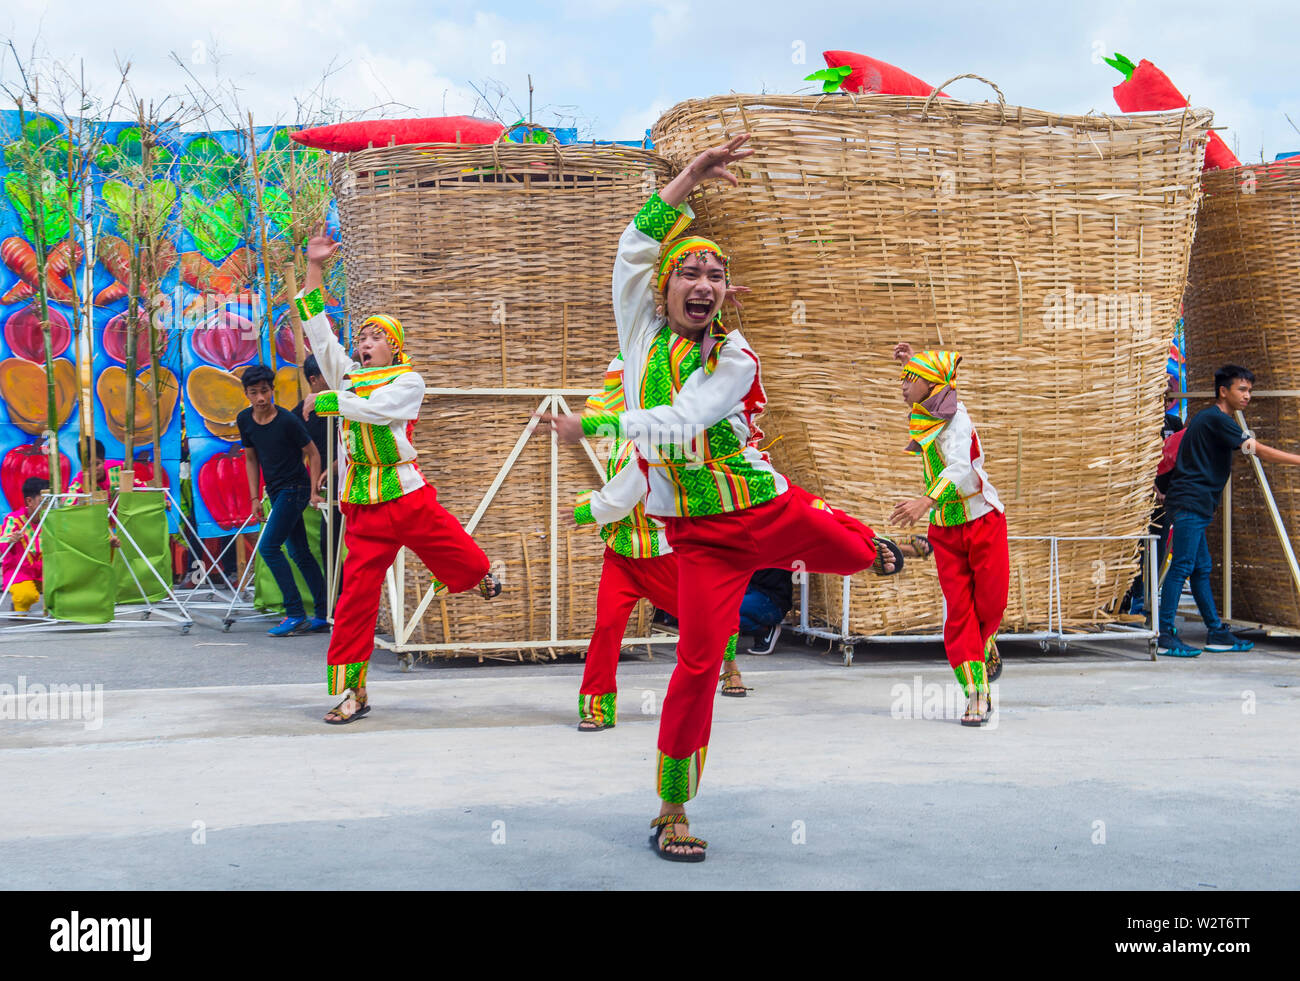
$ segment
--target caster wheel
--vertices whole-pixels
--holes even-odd
[[[1045,653],[1049,651],[1050,647],[1047,641],[1041,641],[1040,639],[1039,644],[1040,650]]]
[[[404,672],[409,672],[413,670],[413,656],[409,654],[402,654],[398,656],[398,665],[400,670]]]
[[[183,636],[189,634],[191,627],[192,626],[187,624],[181,626],[181,633]]]
[[[812,647],[814,638],[810,635],[805,635],[804,642],[806,647]]]
[[[229,620],[225,620],[223,623],[223,632],[228,633],[230,632],[233,621]]]
[[[852,666],[854,654],[854,646],[848,644],[842,645],[841,649],[843,656],[843,663],[845,667]]]
[[[145,610],[142,615],[142,620],[148,621],[151,617],[151,611]]]

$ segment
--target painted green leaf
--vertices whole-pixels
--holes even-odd
[[[211,203],[193,192],[187,192],[182,202],[182,223],[193,238],[200,252],[213,263],[221,263],[244,239],[245,224],[242,203],[234,193],[227,193]]]
[[[120,132],[116,145],[105,144],[96,155],[95,164],[108,173],[120,175],[132,169],[138,174],[143,162],[143,144],[140,127],[128,127]],[[150,178],[157,179],[167,176],[175,158],[173,153],[164,145],[156,144],[150,150]]]
[[[293,218],[292,201],[290,195],[283,189],[273,185],[269,185],[263,188],[263,208],[268,219],[282,234],[287,234],[290,230]]]
[[[204,136],[193,140],[187,147],[180,161],[180,178],[185,186],[201,189],[208,197],[212,197],[238,183],[245,169],[245,160],[228,153],[214,138]]]
[[[168,219],[174,206],[177,192],[175,187],[170,181],[153,181],[141,192],[142,204],[146,211],[144,218],[146,225],[138,229],[133,227],[132,218],[135,201],[135,193],[130,185],[119,181],[106,181],[101,192],[105,202],[116,215],[119,235],[131,242],[143,240],[146,227],[150,229],[155,240],[164,237]]]
[[[36,191],[41,200],[41,213],[46,243],[52,245],[67,236],[70,230],[70,220],[67,210],[67,181],[56,178],[47,171]],[[36,237],[35,223],[33,219],[34,210],[25,173],[12,171],[4,177],[4,187],[9,199],[19,216],[28,241],[34,241]]]

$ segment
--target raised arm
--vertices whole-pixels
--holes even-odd
[[[707,180],[722,179],[736,186],[737,178],[728,169],[728,165],[751,155],[755,151],[741,148],[749,138],[748,134],[740,134],[726,143],[703,152],[645,204],[620,238],[613,276],[613,301],[621,348],[625,351],[635,349],[639,338],[658,323],[654,283],[660,249],[663,243],[679,235],[694,217],[694,213],[685,202],[695,187]]]
[[[344,376],[358,366],[351,358],[330,327],[321,296],[324,263],[337,252],[339,245],[322,228],[319,233],[309,239],[307,247],[308,268],[303,291],[295,298],[303,324],[303,330],[316,357],[326,384],[333,389],[342,388]]]

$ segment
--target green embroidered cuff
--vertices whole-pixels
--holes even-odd
[[[315,413],[320,416],[330,416],[339,414],[339,407],[338,403],[339,393],[334,391],[326,391],[316,395],[314,406]]]
[[[321,288],[317,287],[309,293],[294,299],[300,318],[305,321],[324,312],[325,306]]]
[[[618,437],[620,430],[620,414],[603,412],[605,413],[588,413],[580,416],[583,434],[586,437],[599,436],[603,438],[613,438]]]
[[[940,478],[931,487],[926,490],[926,495],[936,502],[937,506],[943,504],[945,495],[951,496],[950,492],[954,492],[954,486],[951,481],[946,478]]]
[[[673,237],[690,222],[690,216],[663,202],[656,191],[637,214],[634,220],[635,227],[641,232],[662,243]]]
[[[585,491],[580,494],[578,498],[578,502],[574,510],[574,518],[576,523],[580,525],[595,524],[596,520],[592,512],[590,501],[591,491]]]

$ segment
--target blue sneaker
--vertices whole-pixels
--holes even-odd
[[[268,630],[268,635],[276,637],[283,637],[291,634],[298,630],[306,621],[306,617],[285,617],[280,623]]]
[[[1158,646],[1157,653],[1164,656],[1189,658],[1199,656],[1202,652],[1183,643],[1178,637],[1173,635],[1161,634],[1158,640]]]
[[[1251,650],[1254,646],[1253,642],[1245,640],[1239,638],[1226,628],[1222,627],[1216,630],[1208,630],[1205,648],[1206,652],[1239,652]]]
[[[302,633],[311,633],[325,631],[329,630],[331,625],[327,619],[316,617],[312,617],[306,621],[298,631]]]

